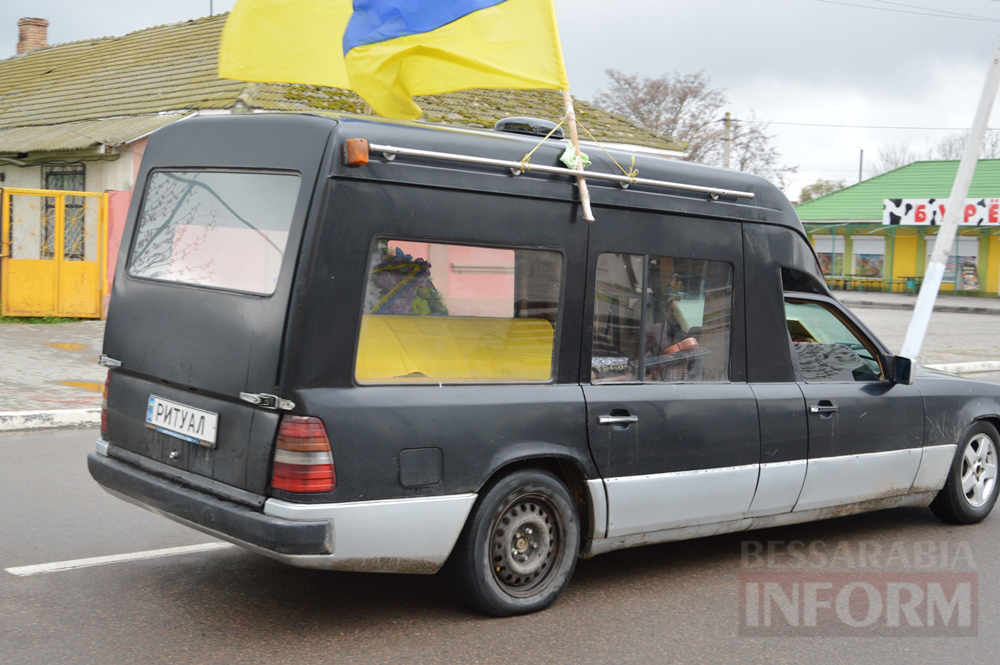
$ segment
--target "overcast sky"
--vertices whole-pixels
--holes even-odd
[[[786,163],[799,166],[800,175],[786,191],[794,200],[802,186],[821,178],[857,182],[859,151],[864,148],[867,162],[882,146],[903,142],[916,152],[925,152],[949,132],[918,129],[902,130],[797,126],[779,123],[944,128],[970,127],[1000,30],[1000,0],[555,0],[566,62],[575,97],[590,100],[606,83],[605,69],[652,76],[674,71],[685,73],[704,70],[715,86],[726,89],[734,117],[744,117],[752,109],[760,119],[772,121],[770,128]],[[3,0],[0,4],[0,54],[15,53],[18,17],[31,16],[49,19],[49,42],[54,44],[106,36],[116,36],[155,25],[178,22],[230,10],[236,0],[83,0]],[[960,14],[967,18],[918,15],[932,11]],[[991,118],[990,127],[1000,127],[1000,103]]]

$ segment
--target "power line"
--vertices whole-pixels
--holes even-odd
[[[863,5],[832,0],[815,0],[818,2],[882,11],[935,17],[940,18],[948,18],[958,20],[964,20],[982,22],[1000,22],[1000,19],[985,17],[977,17],[955,16],[939,13],[920,12],[880,7],[875,7],[868,5]]]
[[[969,131],[969,128],[953,127],[928,127],[906,126],[859,125],[836,124],[818,123],[790,122],[756,120],[744,120],[732,119],[732,122],[739,122],[752,124],[795,126],[816,127],[839,128],[862,129],[899,130],[926,131]],[[995,131],[995,128],[989,128],[989,131]],[[1000,0],[989,0],[992,1],[1000,1]],[[720,119],[718,122],[724,121]]]
[[[871,0],[883,4],[893,5],[934,12],[937,14],[948,15],[958,17],[991,20],[996,20],[991,18],[938,9],[937,8],[914,5],[888,0]],[[945,17],[949,16],[941,16]]]

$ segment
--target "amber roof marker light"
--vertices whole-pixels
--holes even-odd
[[[347,166],[361,166],[367,164],[369,160],[369,142],[365,139],[356,138],[347,140],[344,145],[344,161]]]

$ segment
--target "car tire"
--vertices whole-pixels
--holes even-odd
[[[511,616],[539,611],[549,606],[565,588],[575,568],[580,545],[580,525],[576,506],[565,485],[548,471],[520,470],[502,478],[482,493],[466,526],[453,557],[452,566],[462,598],[473,609],[491,616]]]
[[[970,524],[980,522],[990,513],[998,498],[997,471],[997,457],[1000,446],[1000,435],[993,425],[985,421],[979,421],[972,424],[966,431],[958,448],[945,485],[930,505],[932,512],[944,521],[957,524]]]

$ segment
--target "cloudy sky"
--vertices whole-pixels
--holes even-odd
[[[869,161],[885,146],[902,143],[921,154],[950,132],[922,128],[964,128],[970,126],[1000,31],[1000,0],[555,0],[565,56],[575,97],[590,99],[607,83],[606,68],[649,76],[675,71],[685,73],[703,70],[729,97],[734,118],[745,117],[751,110],[767,121],[786,162],[799,167],[799,176],[786,191],[794,199],[802,186],[821,178],[856,182],[860,149]],[[4,0],[0,5],[0,54],[14,54],[17,38],[17,19],[26,16],[48,18],[50,44],[122,34],[156,25],[177,22],[230,10],[236,0],[106,0]],[[1000,127],[1000,104],[991,117],[990,127]],[[900,127],[917,129],[873,129],[864,127]]]

